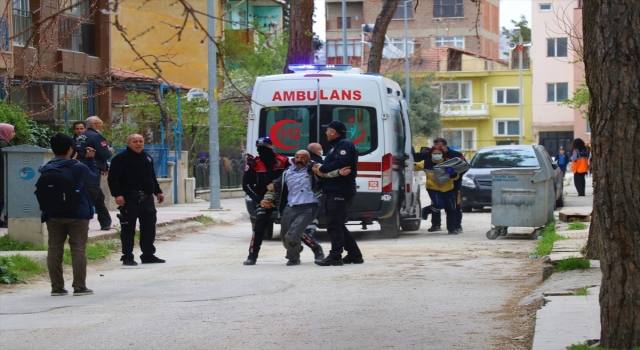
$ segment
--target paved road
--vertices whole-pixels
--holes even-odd
[[[250,233],[248,220],[211,227],[201,232],[180,234],[171,240],[158,242],[158,255],[169,262],[162,265],[143,265],[133,268],[120,266],[118,253],[103,262],[89,267],[88,284],[95,292],[94,296],[74,297],[49,297],[48,279],[24,285],[0,289],[0,335],[4,349],[117,349],[128,348],[151,349],[385,349],[468,349],[527,348],[510,339],[519,336],[507,314],[515,295],[535,287],[541,276],[537,261],[526,258],[535,244],[528,238],[509,236],[493,241],[484,238],[490,219],[488,212],[465,214],[464,221],[465,232],[458,236],[427,233],[425,224],[418,233],[404,234],[396,240],[369,238],[377,226],[370,226],[370,231],[357,232],[366,263],[341,267],[319,267],[312,263],[312,254],[307,248],[302,254],[302,266],[286,267],[283,248],[278,240],[266,242],[257,266],[243,266]]]

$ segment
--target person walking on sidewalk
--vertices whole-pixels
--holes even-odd
[[[585,196],[585,191],[586,183],[585,178],[589,170],[589,158],[590,154],[583,140],[579,138],[577,138],[573,141],[572,148],[573,149],[571,158],[572,162],[572,169],[574,176],[574,184],[579,196]]]
[[[101,133],[104,125],[100,117],[92,116],[86,119],[87,130],[76,137],[74,148],[77,153],[76,159],[84,162],[86,158],[86,150],[88,146],[96,150],[95,161],[102,174],[108,176],[108,165],[107,161],[113,156],[113,149],[107,143],[105,138]],[[101,228],[101,230],[111,230],[112,221],[108,210],[105,204],[105,196],[101,188],[100,183],[87,185],[87,190],[91,198],[92,203],[95,208]]]
[[[356,183],[358,155],[354,142],[346,138],[346,126],[338,120],[334,120],[327,125],[321,125],[326,129],[326,136],[332,147],[325,158],[323,165],[318,164],[314,165],[313,170],[315,174],[320,176],[320,173],[328,173],[350,166],[350,173],[346,176],[327,178],[321,181],[321,188],[326,197],[325,207],[327,230],[331,240],[331,252],[326,258],[315,263],[321,266],[338,266],[348,263],[360,264],[364,262],[361,252],[354,238],[345,225],[348,209],[356,193]],[[342,254],[345,249],[348,253],[343,259]]]
[[[271,184],[275,179],[279,178],[282,174],[290,165],[289,159],[285,156],[277,153],[273,151],[273,143],[269,137],[259,137],[256,142],[258,156],[247,155],[247,164],[245,167],[242,186],[244,191],[252,200],[256,208],[256,221],[254,226],[249,248],[249,254],[243,265],[255,265],[258,257],[265,234],[268,228],[273,225],[273,220],[271,216],[275,207],[274,204],[263,202],[263,198],[267,191],[267,185]]]
[[[45,173],[51,171],[56,172],[60,171],[60,176],[73,182],[73,188],[79,195],[79,201],[75,208],[69,211],[56,212],[56,208],[63,208],[65,204],[56,202],[54,196],[45,196],[43,203],[40,199],[42,195],[37,195],[41,208],[51,207],[50,211],[43,211],[41,217],[42,222],[46,222],[48,233],[48,246],[47,265],[51,282],[52,296],[68,295],[63,276],[63,256],[65,242],[68,236],[72,262],[74,296],[89,295],[94,292],[86,287],[86,268],[87,264],[86,247],[88,237],[89,223],[94,214],[91,202],[86,185],[100,182],[100,172],[94,160],[95,150],[90,148],[85,151],[85,159],[84,164],[69,158],[74,149],[72,138],[64,134],[56,134],[50,140],[50,145],[55,157],[47,163],[42,165],[38,170],[41,175],[41,179],[45,179]],[[66,174],[63,169],[69,169]]]
[[[565,178],[567,167],[570,161],[570,159],[569,155],[565,152],[564,148],[560,148],[559,152],[556,158],[556,162],[558,166],[561,170],[563,174],[563,178]]]
[[[137,266],[133,253],[135,230],[137,219],[140,223],[140,248],[143,253],[140,257],[141,263],[162,263],[166,261],[155,256],[156,249],[154,245],[156,234],[157,213],[155,208],[153,195],[157,197],[158,204],[163,203],[165,199],[156,177],[153,158],[144,149],[144,141],[142,135],[133,134],[129,136],[126,150],[120,153],[113,158],[108,178],[109,189],[120,211],[119,217],[121,226],[122,258],[123,265]]]

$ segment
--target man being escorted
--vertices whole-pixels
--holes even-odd
[[[360,264],[364,262],[361,252],[354,238],[346,226],[347,211],[356,193],[356,183],[358,156],[356,148],[352,141],[346,138],[346,127],[342,122],[335,120],[323,127],[327,128],[326,135],[332,147],[325,158],[322,167],[318,164],[314,165],[313,170],[315,174],[327,173],[350,166],[350,173],[346,176],[324,179],[321,183],[322,190],[326,197],[325,207],[327,230],[331,240],[332,247],[329,255],[324,260],[314,262],[321,266],[338,266],[348,263]],[[349,253],[342,259],[343,249]]]
[[[68,295],[68,291],[64,287],[63,268],[62,264],[65,242],[68,236],[72,262],[74,296],[89,295],[94,292],[86,287],[86,247],[88,236],[89,222],[93,217],[93,210],[90,198],[85,185],[98,183],[100,179],[100,173],[94,160],[95,150],[91,148],[85,150],[86,158],[84,164],[70,158],[73,151],[73,142],[70,136],[62,134],[55,134],[50,141],[50,145],[55,157],[38,169],[41,175],[36,186],[36,195],[42,211],[41,222],[46,222],[48,233],[48,246],[47,265],[51,281],[52,296]]]
[[[108,175],[108,166],[107,161],[112,158],[113,150],[107,143],[105,139],[101,134],[103,127],[103,122],[97,116],[92,116],[86,119],[87,129],[79,135],[75,136],[75,143],[74,147],[77,154],[77,159],[84,162],[86,158],[86,148],[90,147],[95,150],[95,161],[98,168],[104,175]],[[105,197],[99,182],[95,184],[87,184],[87,190],[98,217],[99,222],[102,230],[110,230],[112,222],[111,217],[105,203]],[[74,134],[78,125],[74,123]]]
[[[121,226],[122,257],[123,265],[134,266],[138,265],[133,256],[134,239],[136,220],[140,220],[140,248],[142,252],[140,258],[142,263],[162,263],[166,261],[154,255],[156,251],[154,244],[156,233],[156,212],[153,195],[156,196],[159,204],[164,202],[164,196],[156,178],[153,159],[144,149],[144,141],[142,136],[137,134],[131,134],[128,139],[127,149],[113,158],[108,178],[109,189],[121,211],[119,215]]]

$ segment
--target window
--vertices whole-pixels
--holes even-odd
[[[31,27],[32,23],[32,14],[29,9],[29,0],[14,0],[13,3],[12,17],[13,27],[13,33],[16,34],[20,33]],[[29,38],[31,38],[33,30],[31,29],[13,38],[14,44],[23,46]],[[30,45],[34,44],[31,40]]]
[[[519,123],[519,119],[494,119],[494,136],[519,136],[520,134]]]
[[[568,98],[568,83],[548,83],[547,86],[547,102],[562,102]]]
[[[495,150],[491,149],[487,149],[476,154],[471,161],[470,166],[472,168],[497,168],[520,167],[540,167],[535,153],[532,146],[527,148],[507,149],[501,149]]]
[[[327,57],[343,57],[343,40],[327,40],[325,43]],[[361,51],[362,47],[359,39],[357,40],[347,40],[347,55],[351,57],[357,57],[361,56]]]
[[[567,57],[567,38],[548,38],[547,41],[547,57]]]
[[[434,0],[434,17],[438,18],[441,17],[464,17],[463,6],[463,0]]]
[[[331,146],[324,135],[320,125],[327,124],[334,120],[341,120],[347,128],[347,137],[354,142],[359,155],[367,154],[377,149],[378,137],[377,114],[375,108],[369,107],[333,105],[320,105],[320,112],[321,118],[317,118],[318,106],[314,104],[303,106],[282,106],[274,108],[265,107],[260,110],[259,130],[261,135],[268,135],[274,143],[274,151],[289,156],[293,156],[297,150],[304,149],[310,142],[319,142],[325,150],[330,150]]]
[[[436,37],[436,47],[443,46],[452,46],[461,48],[465,48],[465,39],[462,35],[457,37]]]
[[[587,134],[591,134],[591,129],[590,124],[588,119],[587,117],[586,124],[586,132]]]
[[[337,27],[338,29],[342,29],[343,22],[342,17],[337,17]],[[351,29],[351,17],[346,17],[346,27],[347,29]]]
[[[413,18],[413,4],[414,6],[413,0],[410,0],[406,2],[401,0],[400,0],[397,7],[396,11],[392,19],[404,19],[405,17],[405,4],[406,6],[406,11],[407,19],[409,19]]]
[[[471,104],[471,82],[455,82],[453,83],[442,83],[441,88],[442,104]]]
[[[502,105],[511,104],[519,104],[519,88],[494,88],[494,104]]]
[[[0,51],[4,52],[9,51],[10,47],[9,38],[10,37],[9,30],[9,22],[8,18],[0,16]]]
[[[539,4],[539,10],[542,11],[551,11],[552,9],[551,4]]]
[[[448,129],[443,132],[443,136],[447,141],[448,147],[454,150],[461,151],[470,151],[476,149],[476,128],[470,129]]]
[[[400,50],[404,53],[405,49],[405,39],[403,38],[391,38],[391,44]],[[413,38],[408,38],[407,41],[407,45],[409,55],[414,53],[414,43]]]

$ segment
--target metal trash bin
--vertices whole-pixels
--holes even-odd
[[[555,188],[555,172],[550,163],[538,157],[540,168],[524,169],[504,169],[492,171],[492,198],[491,221],[493,228],[487,232],[487,238],[492,239],[506,235],[508,227],[535,227],[531,237],[536,239],[546,224],[554,220]]]
[[[53,153],[48,149],[27,145],[19,145],[2,149],[5,166],[5,202],[8,219],[8,231],[10,239],[22,242],[28,241],[38,245],[46,245],[48,240],[48,233],[45,224],[40,222],[41,213],[37,199],[34,193],[35,189],[35,184],[39,178],[38,168],[53,157]]]

